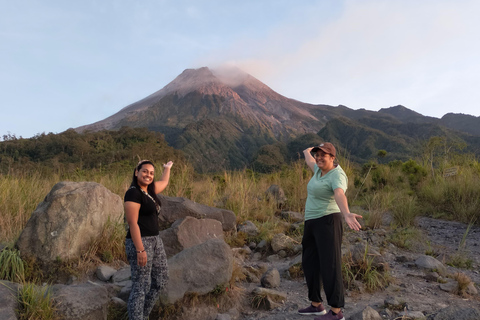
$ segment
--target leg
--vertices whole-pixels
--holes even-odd
[[[309,300],[315,303],[322,302],[321,294],[322,280],[320,274],[320,259],[316,242],[315,237],[316,232],[315,227],[317,219],[305,221],[304,234],[302,240],[302,266],[308,289],[308,296]]]
[[[343,223],[341,213],[334,213],[321,218],[322,219],[322,223],[318,230],[317,245],[319,246],[320,252],[321,278],[322,276],[324,290],[327,298],[328,304],[333,308],[340,308],[344,307],[344,289],[342,271],[342,259],[341,248],[343,233]]]
[[[144,311],[144,315],[146,319],[152,310],[159,295],[162,289],[166,286],[168,279],[168,272],[167,259],[163,245],[163,243],[160,236],[155,236],[153,243],[153,257],[151,275],[151,284],[150,289],[146,296],[145,300]]]
[[[127,307],[130,320],[144,320],[144,306],[146,293],[150,286],[150,276],[152,264],[150,261],[150,256],[147,250],[147,265],[142,267],[138,266],[137,259],[136,249],[131,239],[126,239],[126,252],[131,268],[132,289],[129,297]],[[144,242],[145,250],[146,248],[145,244]]]

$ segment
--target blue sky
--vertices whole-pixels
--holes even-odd
[[[344,105],[354,109],[377,110],[401,104],[424,115],[440,117],[449,112],[462,113],[480,116],[480,24],[477,14],[480,10],[480,1],[476,0],[399,0],[249,1],[202,0],[190,1],[141,0],[15,1],[0,0],[0,135],[13,134],[27,138],[40,133],[58,132],[104,119],[130,104],[162,88],[185,69],[206,66],[213,68],[222,64],[235,65],[254,76],[282,95],[312,104]]]

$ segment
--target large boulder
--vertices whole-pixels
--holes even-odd
[[[161,301],[166,304],[172,304],[182,298],[186,293],[192,293],[201,295],[206,294],[214,289],[219,285],[227,284],[232,277],[233,265],[233,256],[230,247],[221,239],[210,239],[203,243],[186,249],[182,251],[168,260],[169,274],[169,281],[166,289],[162,294]]]
[[[223,239],[224,237],[222,225],[219,221],[211,219],[198,219],[188,216],[183,219],[177,220],[170,228],[159,232],[163,242],[164,248],[168,258],[173,256],[181,251],[185,249],[202,243],[209,239],[213,239],[218,238]]]
[[[281,250],[291,250],[297,243],[295,240],[289,237],[282,233],[280,233],[274,235],[271,241],[271,245],[272,249],[275,253],[277,253]]]
[[[233,211],[203,205],[181,197],[170,197],[162,195],[158,195],[162,205],[162,209],[159,216],[159,222],[161,229],[165,229],[169,227],[177,220],[190,216],[199,219],[203,219],[205,218],[217,220],[221,222],[224,231],[230,231],[235,229],[236,223],[236,217]]]
[[[56,304],[59,315],[61,319],[70,320],[96,320],[107,319],[107,309],[110,299],[109,299],[107,290],[104,286],[90,284],[75,285],[62,285],[58,284],[53,286],[53,293],[52,297]]]
[[[42,202],[38,205],[27,223],[16,244],[20,251],[23,258],[33,258],[45,263],[51,262],[57,259],[67,259],[79,257],[88,246],[92,240],[100,235],[105,223],[110,219],[115,221],[123,217],[123,203],[121,198],[98,183],[90,182],[61,182],[56,184]]]
[[[17,294],[19,285],[8,281],[0,281],[0,319],[5,320],[17,320],[16,310],[18,307]]]

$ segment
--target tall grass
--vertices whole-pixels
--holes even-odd
[[[19,313],[19,319],[24,320],[36,319],[37,320],[53,320],[58,319],[56,313],[56,309],[53,302],[50,288],[46,286],[39,287],[32,283],[24,283],[19,290],[18,298],[19,306],[18,315]]]

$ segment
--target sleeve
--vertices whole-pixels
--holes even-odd
[[[334,179],[332,179],[332,190],[334,190],[338,188],[340,188],[345,192],[346,192],[348,185],[348,180],[346,176],[343,172],[336,172],[335,175]]]
[[[129,201],[133,202],[142,204],[142,196],[138,189],[136,188],[130,188],[130,190],[129,188],[125,194],[124,201],[125,202]]]

